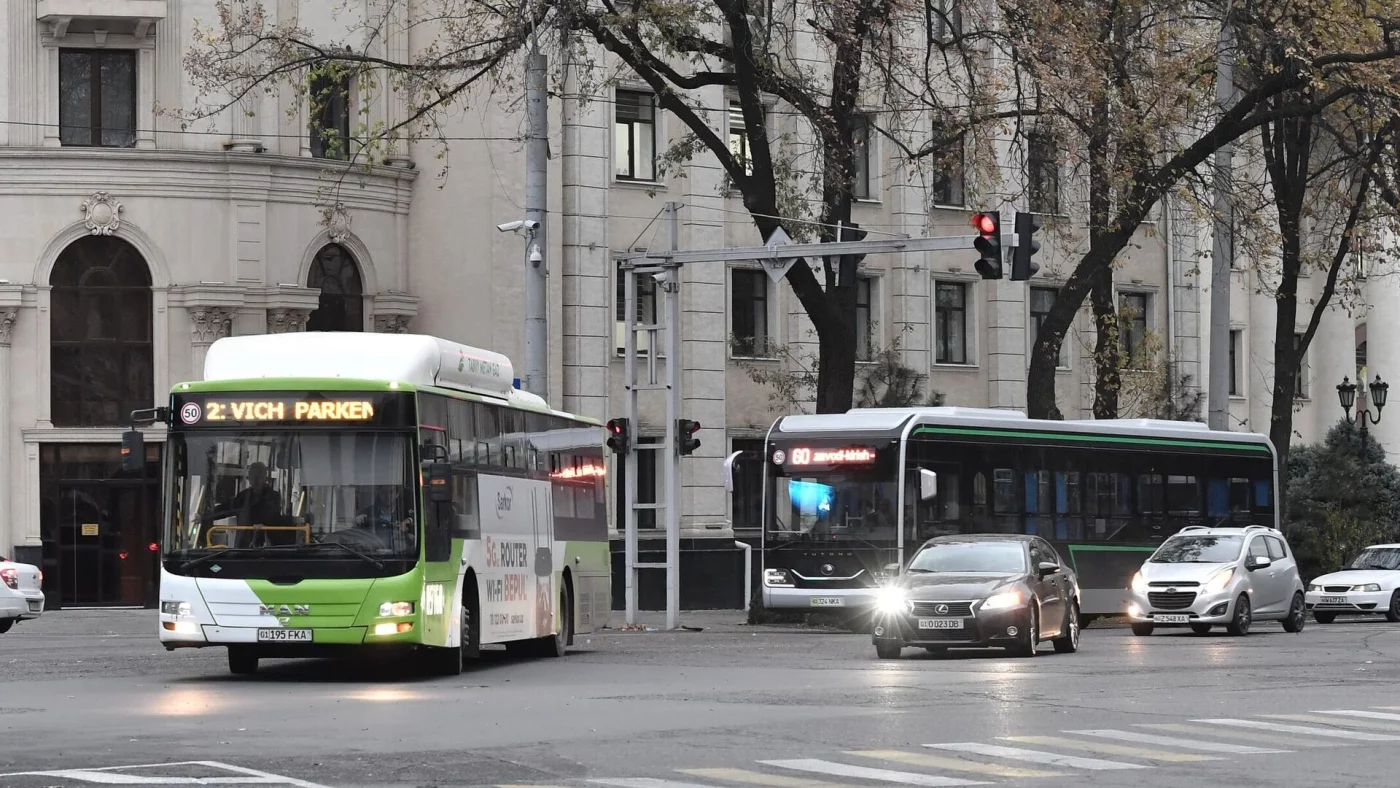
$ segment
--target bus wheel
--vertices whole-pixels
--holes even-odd
[[[259,659],[256,653],[246,646],[228,646],[228,663],[230,672],[237,675],[252,675],[257,672]]]
[[[572,629],[572,601],[569,587],[566,583],[560,590],[559,609],[557,617],[558,625],[555,634],[542,638],[538,642],[538,655],[542,657],[556,658],[566,656],[569,634]]]

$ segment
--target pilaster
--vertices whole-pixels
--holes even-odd
[[[204,361],[208,349],[215,341],[230,335],[232,323],[235,313],[246,304],[247,298],[244,288],[223,284],[202,284],[171,288],[170,304],[184,307],[189,321],[191,354],[190,373],[187,380],[202,380]]]
[[[379,333],[407,333],[409,323],[418,313],[418,297],[403,293],[389,292],[368,297],[372,329]]]

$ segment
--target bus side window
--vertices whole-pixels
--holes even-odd
[[[477,478],[475,473],[456,469],[453,476],[453,496],[452,505],[455,522],[453,531],[456,537],[466,539],[480,539],[477,499]]]

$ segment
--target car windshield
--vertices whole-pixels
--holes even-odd
[[[786,516],[780,516],[784,509],[781,505],[777,510],[780,514],[770,531],[770,538],[778,541],[871,542],[894,544],[897,539],[896,499],[897,489],[893,482],[873,481],[867,478],[834,473],[808,477],[779,479],[779,500],[787,497]]]
[[[1400,548],[1368,548],[1360,553],[1346,568],[1353,570],[1400,570]]]
[[[410,437],[396,434],[281,430],[262,432],[181,432],[172,437],[171,488],[165,549],[167,556],[187,561],[215,553],[238,559],[294,558],[298,560],[362,560],[369,565],[387,560],[413,560],[418,552]]]
[[[1159,547],[1149,561],[1156,563],[1227,563],[1235,561],[1239,557],[1243,544],[1243,537],[1230,535],[1212,536],[1201,535],[1199,536],[1176,536],[1169,539]]]
[[[1023,546],[1018,542],[981,542],[972,543],[934,544],[919,551],[910,562],[908,571],[916,573],[996,574],[1001,575],[1023,573],[1026,569],[1026,560]]]

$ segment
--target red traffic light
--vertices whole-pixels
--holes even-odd
[[[618,419],[607,423],[606,427],[608,431],[615,435],[621,435],[625,430],[623,425]]]
[[[692,435],[700,430],[701,426],[699,422],[691,420],[680,420],[680,424],[682,431],[689,435]]]
[[[993,235],[998,232],[997,221],[994,217],[987,213],[978,213],[973,216],[971,220],[972,226],[980,233],[984,235]]]

